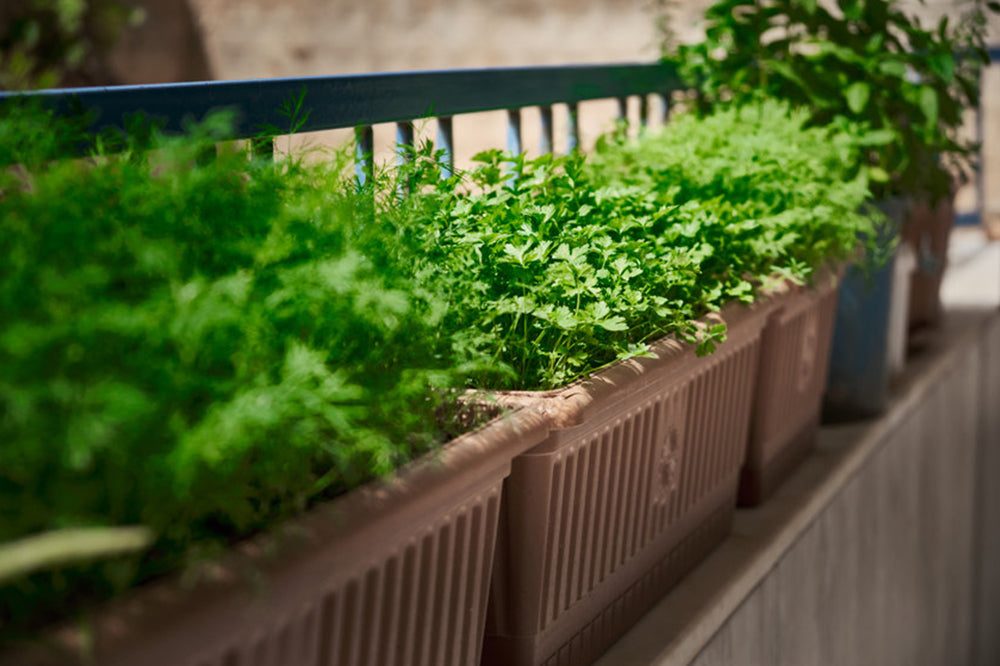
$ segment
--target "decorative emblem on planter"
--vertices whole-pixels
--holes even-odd
[[[661,450],[661,466],[660,470],[661,478],[661,486],[669,493],[676,491],[679,483],[679,460],[680,456],[679,437],[678,431],[675,427],[671,427],[668,433],[666,442]]]
[[[663,423],[653,471],[654,478],[652,485],[653,495],[652,500],[654,504],[665,505],[670,501],[671,497],[679,488],[681,471],[683,434],[687,403],[686,392],[681,391],[667,398],[662,404],[663,414]]]
[[[811,308],[804,313],[801,324],[803,328],[801,339],[800,359],[796,381],[796,390],[802,392],[808,389],[812,381],[817,363],[817,349],[819,341],[819,313],[816,308]]]

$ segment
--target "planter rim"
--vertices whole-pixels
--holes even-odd
[[[770,289],[760,291],[765,296],[772,299],[778,299],[799,293],[814,291],[822,284],[827,284],[840,281],[844,274],[850,261],[829,262],[815,269],[810,279],[804,283],[800,284],[786,278],[781,279],[775,286]]]
[[[573,427],[583,422],[592,411],[614,399],[615,395],[637,390],[661,369],[669,367],[672,372],[681,373],[699,360],[692,345],[681,342],[672,334],[653,342],[650,346],[651,356],[620,360],[584,378],[557,389],[534,391],[487,391],[502,405],[509,407],[539,405],[549,417],[553,429]],[[697,321],[708,325],[723,323],[727,324],[727,341],[721,344],[712,354],[725,353],[733,332],[740,329],[741,324],[757,319],[761,324],[778,307],[783,299],[776,294],[760,294],[752,304],[733,302],[726,305],[719,311],[707,314]]]
[[[474,494],[484,478],[507,476],[512,458],[543,441],[549,431],[548,418],[538,406],[528,406],[501,414],[475,430],[463,434],[398,469],[391,477],[372,481],[316,506],[270,529],[235,544],[216,560],[198,567],[193,576],[176,571],[138,586],[94,609],[91,641],[96,647],[96,663],[103,663],[101,656],[140,651],[142,637],[154,636],[159,626],[211,608],[225,609],[243,615],[230,621],[235,624],[248,617],[268,612],[259,602],[269,593],[283,596],[282,607],[295,606],[305,594],[302,583],[293,581],[310,577],[301,570],[324,571],[312,587],[316,590],[331,579],[349,578],[358,569],[350,561],[374,562],[376,555],[351,558],[345,554],[377,532],[398,526],[400,530],[412,527],[414,518],[450,496],[465,497]],[[57,659],[79,658],[86,641],[76,625],[62,624],[42,635],[49,649],[41,650],[36,644],[0,652],[0,664],[53,663]],[[286,590],[289,580],[298,591]],[[329,564],[342,559],[344,566]]]
[[[654,372],[670,364],[676,373],[683,372],[698,359],[691,345],[681,342],[673,334],[652,342],[650,346],[651,357],[637,357],[616,362],[584,378],[560,388],[538,391],[489,391],[501,405],[512,407],[542,404],[555,429],[572,427],[584,421],[596,405],[605,404],[616,393],[640,386]],[[760,290],[752,303],[730,302],[720,310],[701,317],[698,322],[709,325],[721,322],[727,324],[727,338],[745,322],[758,318],[760,322],[777,313],[798,294],[811,292],[819,282],[839,281],[846,270],[846,262],[827,262],[815,269],[810,280],[804,284],[797,284],[787,278],[780,279],[767,290]],[[724,342],[714,353],[724,353],[726,346]]]
[[[647,609],[644,591],[659,595],[728,530],[728,518],[707,531],[698,525],[720,508],[730,516],[735,507],[738,475],[743,462],[759,357],[760,337],[779,300],[761,295],[751,306],[732,302],[707,318],[707,323],[726,322],[728,338],[710,355],[698,358],[693,347],[668,336],[652,344],[653,356],[614,363],[585,380],[554,391],[521,393],[511,397],[541,400],[554,420],[548,440],[518,459],[507,483],[507,527],[499,539],[500,575],[492,600],[493,620],[487,631],[488,664],[584,663],[620,635],[619,620]]]

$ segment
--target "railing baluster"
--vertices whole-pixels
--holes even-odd
[[[260,159],[270,161],[274,159],[275,143],[274,137],[268,136],[263,136],[250,139],[250,150],[251,156],[255,159]]]
[[[618,113],[617,122],[623,133],[627,136],[629,129],[628,106],[628,97],[618,97],[617,100]]]
[[[579,149],[580,138],[579,125],[579,107],[577,103],[573,102],[568,104],[567,131],[567,152],[571,152]]]
[[[670,109],[670,97],[669,93],[657,93],[656,95],[660,100],[662,109],[661,114],[661,120],[664,124],[668,121]]]
[[[355,137],[356,141],[355,154],[355,171],[357,180],[360,185],[364,185],[369,180],[373,177],[373,130],[371,125],[364,125],[359,127],[355,128]]]
[[[507,109],[507,146],[508,152],[515,156],[520,155],[523,151],[521,121],[521,112],[519,108]],[[507,181],[508,185],[515,187],[517,180],[516,173],[516,167],[513,163],[508,170],[509,175]]]
[[[652,113],[650,101],[648,95],[644,94],[640,96],[640,132],[644,131],[649,128]]]
[[[539,108],[540,114],[541,131],[540,144],[540,152],[543,154],[554,152],[553,110],[551,106],[543,106]]]
[[[438,127],[438,142],[441,148],[444,152],[444,163],[446,168],[442,170],[441,177],[446,178],[454,174],[455,159],[454,154],[453,127],[453,118],[450,116],[442,116],[437,119]]]
[[[522,142],[521,119],[521,111],[517,108],[507,110],[507,145],[508,151],[514,155],[518,155],[523,151]]]
[[[400,166],[404,166],[412,161],[413,150],[415,134],[413,121],[396,122],[397,158],[397,162]],[[401,198],[405,197],[410,191],[410,182],[408,177],[405,181],[401,181],[398,186],[397,191],[397,195]]]
[[[406,164],[410,161],[411,153],[414,143],[414,124],[412,121],[396,122],[397,152],[397,158],[400,165]]]

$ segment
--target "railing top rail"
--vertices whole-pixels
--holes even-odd
[[[235,130],[240,139],[259,135],[267,126],[286,128],[289,120],[280,113],[282,106],[304,94],[304,107],[311,113],[298,131],[314,131],[477,112],[657,93],[664,94],[683,87],[673,67],[662,63],[624,63],[618,64],[550,66],[402,72],[311,77],[40,90],[22,93],[0,92],[0,101],[16,97],[37,99],[63,112],[79,106],[95,113],[91,129],[124,128],[126,117],[137,112],[162,121],[165,131],[180,131],[186,118],[200,119],[212,110],[227,108],[236,111]]]

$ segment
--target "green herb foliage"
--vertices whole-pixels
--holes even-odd
[[[562,157],[547,155],[532,160],[491,150],[478,156],[480,166],[450,182],[426,182],[431,191],[412,198],[405,223],[421,230],[414,248],[421,279],[440,286],[451,298],[445,327],[469,348],[478,350],[492,360],[471,378],[478,386],[489,388],[549,388],[561,385],[616,359],[643,351],[645,341],[676,331],[692,318],[693,309],[686,288],[696,280],[694,263],[679,251],[658,246],[657,236],[671,222],[666,210],[641,191],[618,195],[595,188],[584,170],[584,158],[578,154]],[[455,186],[464,181],[467,191]]]
[[[816,125],[864,122],[870,130],[865,136],[873,193],[878,200],[898,194],[920,194],[934,199],[951,194],[956,176],[963,181],[971,176],[975,146],[959,136],[964,111],[978,104],[980,67],[989,61],[984,46],[987,11],[998,11],[1000,3],[972,1],[956,22],[946,13],[934,27],[926,28],[891,0],[838,0],[835,7],[809,0],[719,0],[706,11],[706,38],[700,43],[676,48],[670,55],[690,84],[697,88],[700,108],[764,96],[777,97],[810,110],[810,122]]]
[[[364,188],[355,185],[342,158],[310,165],[299,159],[260,160],[225,143],[226,118],[211,118],[177,140],[149,132],[119,153],[98,148],[84,160],[52,160],[81,140],[80,128],[57,123],[38,110],[11,110],[0,121],[0,208],[0,412],[0,557],[7,557],[0,597],[0,622],[6,635],[51,620],[61,611],[204,557],[309,505],[393,470],[454,432],[441,403],[460,388],[542,389],[560,386],[623,358],[646,354],[651,340],[673,334],[709,353],[725,336],[724,326],[699,327],[698,318],[733,301],[751,302],[775,275],[805,281],[816,266],[848,255],[871,220],[858,212],[868,189],[857,140],[842,132],[802,128],[806,115],[771,102],[707,117],[678,116],[662,131],[634,142],[611,134],[593,155],[524,157],[487,150],[469,173],[452,173],[431,143],[412,151],[405,166],[377,171]],[[299,104],[286,110],[293,127],[304,111]]]
[[[74,85],[98,83],[94,79],[108,73],[107,55],[124,31],[142,22],[146,12],[127,3],[116,0],[9,0],[0,5],[0,89],[18,89],[54,87],[68,77]]]
[[[431,390],[455,385],[451,352],[436,333],[443,307],[412,281],[407,267],[369,260],[361,230],[374,215],[371,194],[344,180],[340,161],[309,166],[292,159],[275,163],[249,159],[245,151],[222,148],[214,161],[202,160],[226,122],[217,118],[195,128],[182,140],[153,139],[154,149],[51,162],[22,153],[17,164],[0,172],[0,287],[0,463],[0,542],[67,527],[144,525],[156,534],[156,545],[141,558],[120,559],[79,567],[30,575],[0,590],[0,626],[15,633],[46,602],[64,608],[74,596],[97,595],[178,565],[181,558],[247,534],[308,504],[390,471],[438,440]],[[42,117],[13,113],[0,123],[0,135],[47,135],[60,126]]]
[[[681,211],[697,211],[699,223],[675,227],[669,242],[702,256],[701,274],[722,279],[712,300],[716,305],[744,297],[751,285],[761,285],[770,275],[781,274],[800,282],[807,280],[815,268],[827,262],[845,260],[856,250],[857,235],[870,235],[880,213],[863,208],[868,192],[867,171],[860,167],[863,143],[858,134],[808,126],[808,113],[770,99],[738,108],[723,109],[701,119],[692,114],[677,114],[662,131],[644,136],[641,141],[604,140],[591,164],[602,179],[657,193],[658,200]]]
[[[752,302],[757,289],[778,273],[802,281],[824,261],[846,258],[855,248],[857,234],[870,228],[870,216],[859,212],[868,192],[857,140],[844,133],[802,129],[806,117],[774,102],[700,119],[688,115],[671,122],[663,132],[632,143],[606,138],[594,157],[544,155],[532,160],[491,150],[478,156],[480,164],[469,173],[441,180],[431,149],[415,156],[400,186],[412,193],[395,228],[408,230],[412,259],[422,279],[441,288],[450,300],[444,325],[451,335],[493,362],[470,376],[477,387],[538,389],[562,385],[616,360],[647,352],[649,341],[672,333],[709,351],[724,337],[722,329],[697,329],[695,319],[732,301]]]

